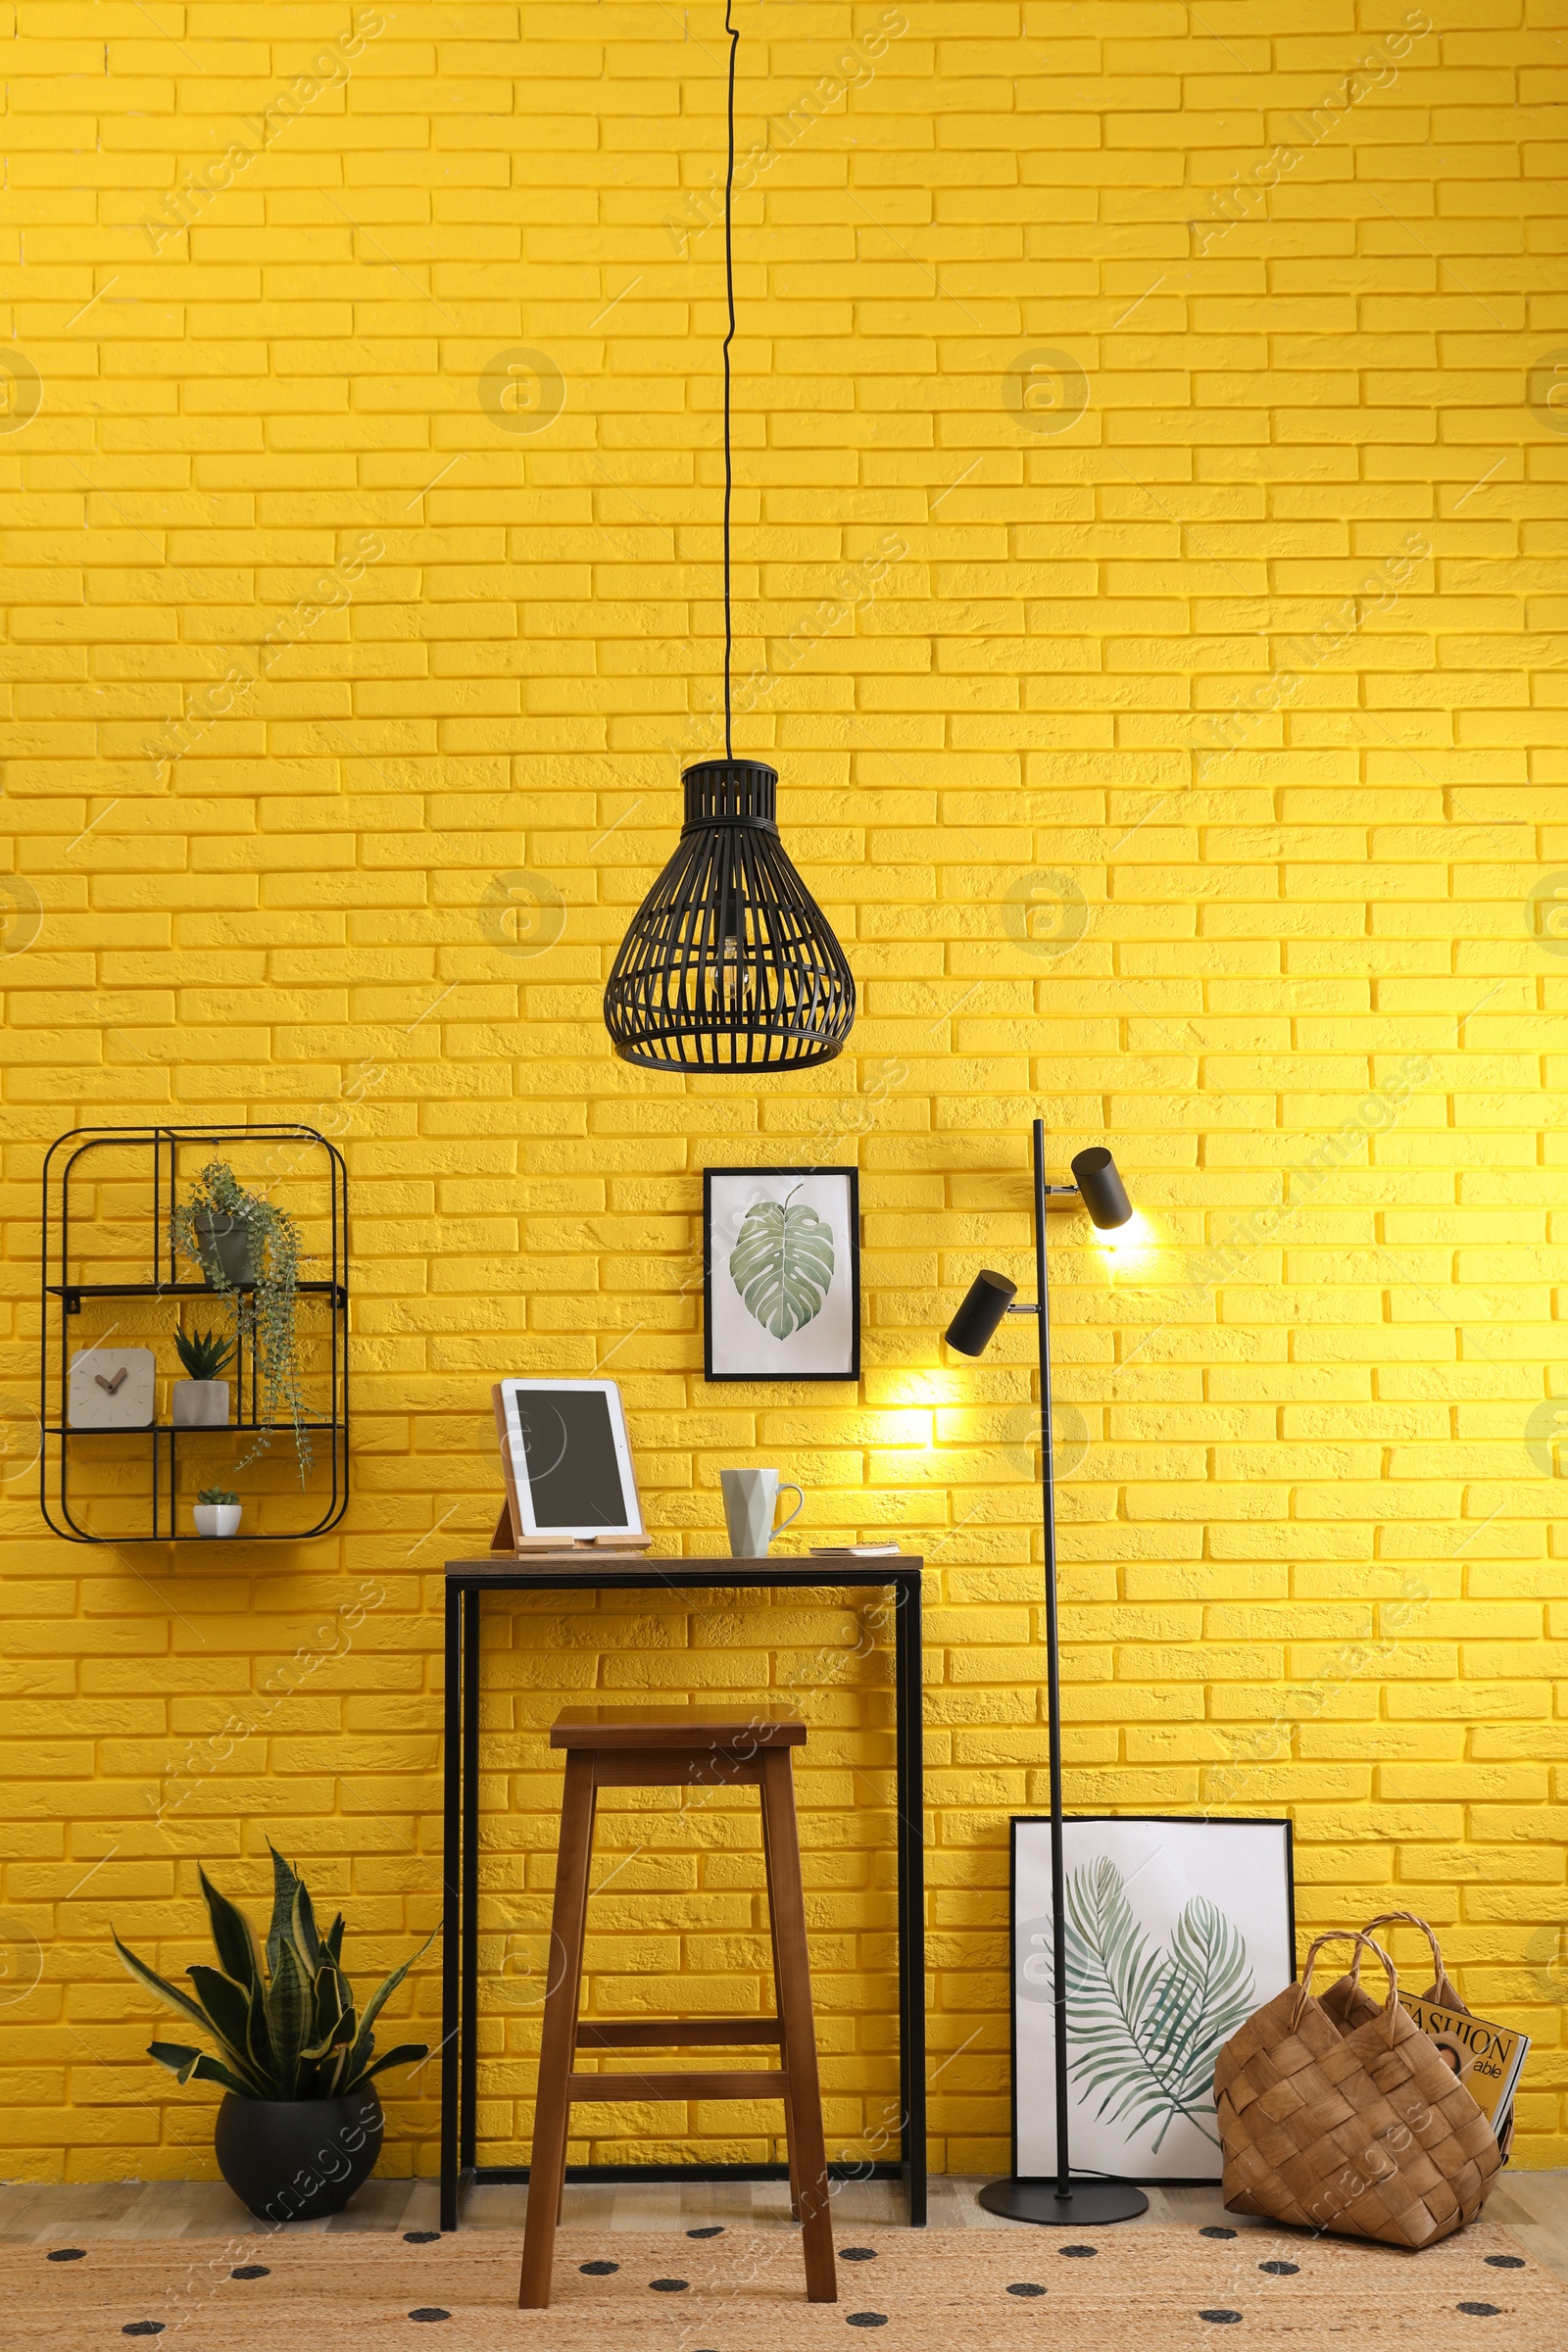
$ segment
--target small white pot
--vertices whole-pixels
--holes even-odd
[[[172,1418],[173,1426],[199,1428],[227,1427],[229,1415],[229,1384],[225,1380],[174,1380],[172,1389]]]
[[[203,1537],[232,1537],[239,1531],[243,1506],[239,1504],[211,1505],[198,1503],[193,1506],[197,1532]]]

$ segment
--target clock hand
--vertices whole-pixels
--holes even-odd
[[[127,1367],[122,1364],[112,1379],[101,1375],[95,1375],[96,1383],[113,1396],[127,1375]]]

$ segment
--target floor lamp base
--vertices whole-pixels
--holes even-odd
[[[1004,2179],[988,2183],[978,2194],[978,2201],[988,2212],[1012,2220],[1050,2226],[1096,2227],[1135,2218],[1149,2211],[1149,2197],[1132,2183],[1113,2180],[1071,2180],[1066,2196],[1058,2196],[1055,2177],[1037,2179]]]

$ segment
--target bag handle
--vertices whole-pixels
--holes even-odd
[[[1396,1971],[1392,1958],[1367,1933],[1352,1931],[1327,1931],[1314,1939],[1306,1954],[1291,2021],[1291,2032],[1298,2031],[1309,1995],[1311,1972],[1317,1956],[1324,1944],[1337,1940],[1348,1940],[1356,1947],[1355,1959],[1358,1966],[1361,1948],[1369,1950],[1385,1969],[1389,1982],[1389,1989],[1383,2013],[1387,2020],[1391,2048],[1394,2040],[1398,1989]]]
[[[1454,2006],[1457,1998],[1446,1973],[1441,1949],[1434,1929],[1426,1919],[1406,1911],[1396,1911],[1382,1915],[1367,1924],[1364,1932],[1369,1937],[1376,1929],[1393,1924],[1408,1924],[1418,1929],[1425,1935],[1432,1952],[1435,1970],[1435,1990],[1438,2001],[1444,2005]],[[1361,1954],[1358,1948],[1352,1961],[1350,1973],[1352,1984],[1358,1984]]]

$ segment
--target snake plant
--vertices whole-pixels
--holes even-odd
[[[183,2084],[193,2080],[215,2082],[245,2098],[270,2102],[341,2098],[388,2067],[425,2058],[426,2043],[405,2043],[372,2060],[374,2020],[433,1936],[381,1984],[357,2021],[354,1995],[339,1964],[344,1924],[340,1913],[324,1936],[318,1936],[309,1891],[287,1862],[271,1846],[275,1894],[264,1961],[251,1921],[198,1872],[220,1966],[190,1966],[194,1997],[163,1980],[113,1936],[120,1958],[135,1980],[213,2037],[220,2057],[184,2044],[153,2041],[148,2052]]]

